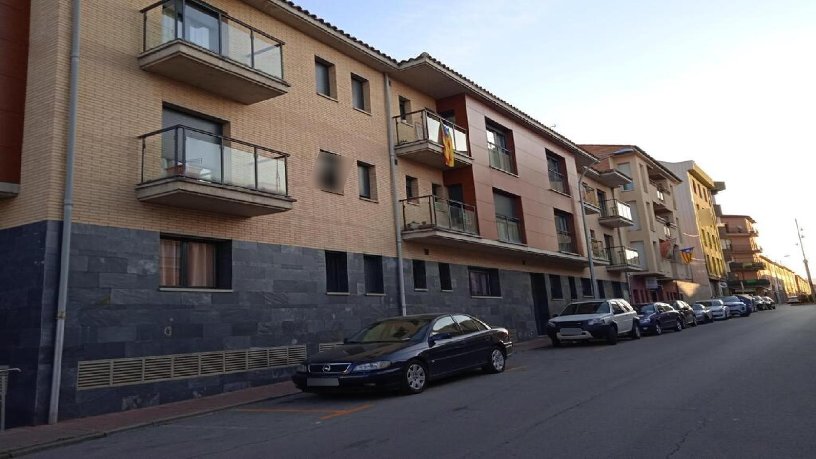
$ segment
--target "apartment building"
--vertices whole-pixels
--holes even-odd
[[[598,158],[428,55],[399,62],[290,3],[278,0],[146,1],[82,2],[71,229],[67,270],[66,309],[58,408],[62,419],[159,404],[286,379],[302,358],[333,345],[371,319],[403,313],[460,310],[511,329],[516,340],[540,335],[548,318],[573,298],[628,295],[626,272],[639,269],[641,254],[628,248],[624,228],[633,224],[632,210],[615,193],[631,181],[619,168],[594,166]],[[16,11],[15,33],[1,45],[14,50],[13,90],[0,92],[10,117],[20,117],[19,142],[2,146],[4,195],[0,202],[0,253],[7,262],[0,271],[0,362],[24,370],[11,380],[7,410],[12,425],[44,422],[49,409],[60,272],[60,258],[69,120],[71,13],[69,0],[36,0]],[[592,284],[587,259],[592,254],[596,283]]]
[[[758,277],[762,279],[767,279],[770,283],[769,291],[766,294],[772,297],[781,303],[787,302],[788,298],[794,297],[807,296],[811,294],[807,281],[792,270],[786,266],[763,255],[759,255],[764,268],[758,272]]]
[[[664,166],[683,180],[675,187],[677,211],[685,242],[683,249],[691,248],[691,260],[689,264],[692,281],[700,285],[694,296],[689,296],[691,300],[712,298],[723,295],[727,286],[726,281],[728,269],[723,256],[718,226],[719,218],[716,214],[716,193],[725,190],[725,182],[715,182],[694,160],[674,163],[661,161]]]
[[[628,228],[626,236],[630,247],[638,253],[641,270],[630,275],[629,283],[634,303],[699,297],[700,284],[694,280],[690,266],[682,262],[679,251],[687,246],[679,219],[677,202],[679,198],[675,189],[683,180],[636,145],[606,145],[592,144],[581,146],[600,159],[599,167],[617,170],[632,179],[631,183],[621,187],[618,199],[630,206],[634,225]]]
[[[730,274],[727,282],[730,290],[736,293],[767,294],[771,287],[769,279],[761,277],[759,273],[767,268],[761,257],[762,249],[758,241],[759,233],[755,227],[756,222],[752,217],[745,215],[722,215],[721,219],[723,224],[720,228],[720,236],[723,242],[723,254],[729,265]]]

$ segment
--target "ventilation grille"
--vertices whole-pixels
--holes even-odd
[[[331,343],[320,343],[319,346],[319,352],[330,350],[338,346],[344,344],[341,342],[335,342]]]
[[[171,355],[136,358],[89,361],[78,362],[77,388],[81,390],[115,386],[129,385],[163,381],[250,371],[260,369],[293,366],[301,363],[307,356],[306,345],[268,348],[257,348],[240,350]]]

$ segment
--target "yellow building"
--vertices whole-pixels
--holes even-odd
[[[792,270],[785,266],[772,260],[765,256],[760,256],[764,267],[758,274],[758,278],[770,280],[770,293],[776,296],[776,299],[781,302],[785,302],[788,298],[793,297],[808,296],[812,294],[811,289],[806,280]]]

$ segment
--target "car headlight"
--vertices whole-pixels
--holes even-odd
[[[297,366],[295,371],[298,373],[306,373],[308,372],[308,368],[306,364],[301,364]]]
[[[391,361],[379,361],[375,362],[371,362],[367,363],[357,364],[353,367],[352,372],[372,371],[377,370],[381,370],[387,368],[391,365]]]
[[[594,319],[590,319],[587,323],[587,325],[591,326],[596,325],[603,325],[605,324],[605,320],[602,318],[598,318]]]
[[[554,327],[556,327],[556,323],[553,321],[551,320],[547,322],[547,326]]]

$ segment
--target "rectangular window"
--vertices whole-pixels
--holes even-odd
[[[636,178],[632,174],[631,167],[630,163],[623,163],[618,165],[617,165],[616,169],[628,177],[632,179],[632,182],[627,183],[622,186],[623,191],[629,191],[634,190],[635,186],[634,182]]]
[[[325,251],[326,273],[326,288],[328,293],[349,293],[348,282],[347,254],[344,252]]]
[[[426,290],[427,288],[426,268],[425,261],[419,260],[413,260],[412,264],[414,287],[415,290]]]
[[[451,278],[450,265],[446,263],[438,263],[439,272],[440,286],[442,291],[453,291]]]
[[[623,298],[623,292],[622,283],[620,282],[615,281],[614,283],[613,281],[613,293],[616,299],[617,298]]]
[[[343,193],[344,183],[344,178],[342,172],[342,156],[326,151],[320,151],[317,160],[316,174],[319,185],[322,190],[337,193]]]
[[[380,294],[384,294],[383,268],[381,256],[369,255],[364,255],[364,269],[366,293]]]
[[[576,249],[574,233],[574,226],[572,214],[556,209],[555,208],[554,213],[558,244],[558,249],[560,252],[577,253]]]
[[[602,280],[598,279],[596,282],[597,286],[597,290],[599,298],[605,298],[605,290],[604,285]]]
[[[408,113],[411,113],[411,103],[409,99],[399,96],[399,111],[400,119],[404,121],[407,120]]]
[[[589,297],[593,296],[591,279],[586,278],[582,278],[581,280],[582,288],[582,292],[583,296],[588,297]]]
[[[494,297],[501,297],[499,274],[497,269],[493,269],[469,267],[469,281],[471,296]]]
[[[376,186],[376,180],[375,167],[369,164],[358,162],[358,174],[359,196],[362,198],[375,200],[377,199]]]
[[[553,299],[563,299],[563,291],[561,283],[561,279],[559,275],[549,275],[550,287],[551,291],[551,295]]]
[[[509,139],[512,134],[510,131],[487,119],[486,120],[486,131],[490,165],[492,167],[509,173],[516,174],[517,172],[514,154],[509,144]]]
[[[560,193],[570,195],[570,190],[567,178],[566,163],[564,158],[550,151],[546,151],[546,155],[548,168],[548,172],[551,190],[552,189]]]
[[[183,288],[225,289],[230,288],[231,280],[231,245],[227,242],[216,242],[167,237],[160,237],[160,287]]]
[[[441,198],[445,198],[444,186],[434,183],[432,183],[432,195],[435,197]]]
[[[498,236],[499,241],[521,244],[524,243],[524,235],[519,202],[519,197],[494,189],[493,194]]]
[[[406,176],[405,186],[406,194],[407,199],[418,197],[419,193],[418,186],[418,179],[410,176]]]
[[[576,299],[578,298],[576,285],[575,278],[569,275],[568,279],[570,294],[570,298],[572,299]]]
[[[369,82],[365,79],[359,76],[353,74],[351,75],[352,97],[352,101],[353,107],[361,111],[370,112]]]
[[[315,56],[315,69],[316,89],[317,93],[332,98],[336,98],[336,89],[335,66],[329,62]]]

